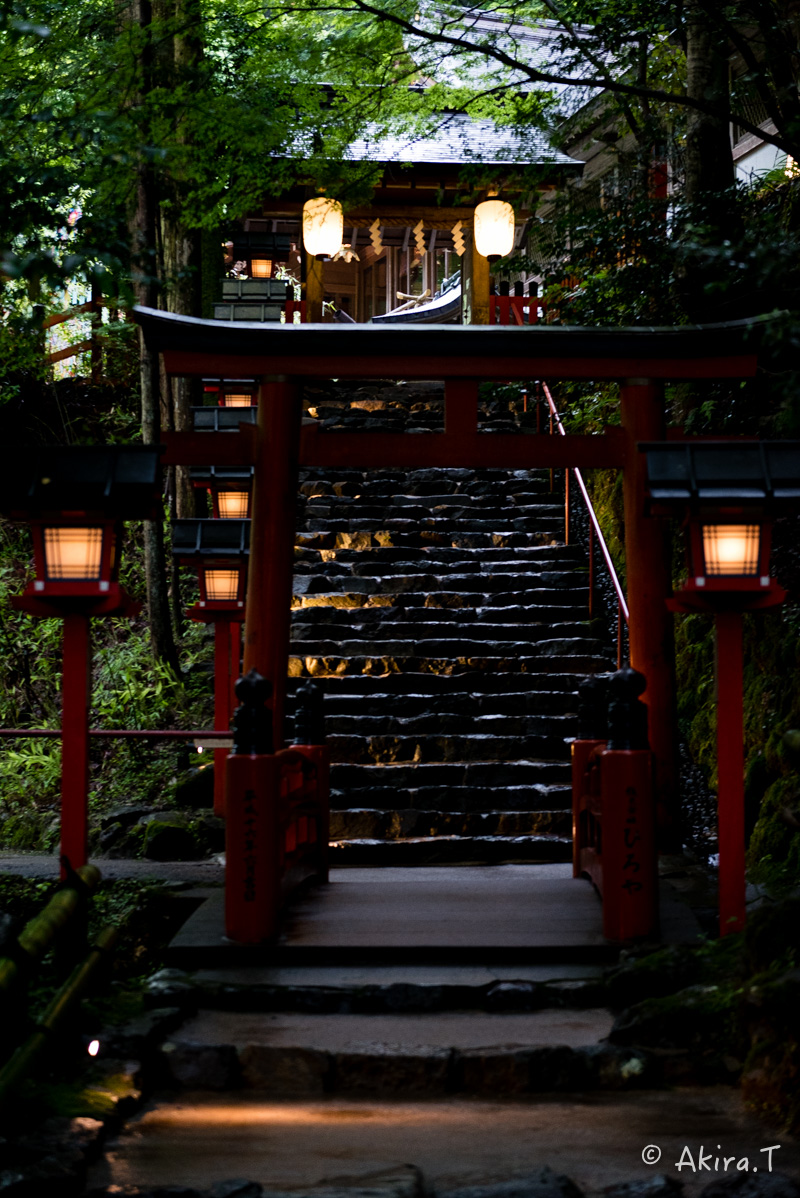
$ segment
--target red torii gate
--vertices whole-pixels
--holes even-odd
[[[435,466],[517,469],[591,467],[622,469],[631,665],[646,676],[651,748],[655,758],[658,838],[663,851],[676,847],[677,793],[676,728],[672,618],[664,601],[672,591],[664,522],[644,516],[645,462],[636,445],[666,439],[663,387],[665,380],[753,377],[757,367],[756,321],[659,329],[447,326],[291,325],[227,324],[138,307],[134,311],[150,350],[162,353],[168,375],[261,378],[258,426],[242,426],[239,434],[165,433],[164,464],[255,466],[243,669],[257,668],[273,685],[275,747],[282,747],[287,669],[297,477],[299,466],[415,468]],[[610,380],[620,383],[621,428],[607,428],[603,435],[536,436],[516,434],[481,434],[478,429],[478,384],[483,381],[539,379]],[[307,378],[443,379],[445,391],[445,432],[429,434],[320,432],[317,426],[302,425],[301,384]]]

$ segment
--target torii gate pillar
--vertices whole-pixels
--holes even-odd
[[[254,473],[244,652],[244,673],[254,667],[273,684],[273,733],[275,750],[283,748],[283,727],[290,630],[289,612],[291,607],[298,475],[299,440],[302,409],[300,388],[282,377],[266,378],[262,381],[259,398],[256,469]]]
[[[674,667],[674,633],[671,613],[666,608],[665,599],[672,591],[670,547],[664,521],[645,517],[645,492],[646,458],[637,449],[637,442],[665,440],[665,422],[663,384],[649,379],[629,379],[620,386],[622,426],[626,434],[626,455],[623,484],[630,664],[648,679],[643,699],[648,706],[650,746],[654,754],[657,833],[658,847],[661,852],[680,852],[677,738]]]

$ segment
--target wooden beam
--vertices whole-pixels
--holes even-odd
[[[625,464],[624,440],[617,430],[609,430],[603,435],[572,435],[556,437],[515,434],[486,434],[463,432],[447,434],[339,433],[321,433],[315,425],[303,425],[300,439],[300,465],[321,467],[398,468],[454,467],[523,469],[576,467],[581,468],[620,468]]]
[[[164,350],[166,372],[174,375],[227,377],[234,373],[243,376],[273,374],[296,378],[423,379],[427,380],[454,377],[494,380],[568,379],[615,380],[643,377],[658,379],[743,378],[755,375],[757,360],[756,354],[701,358],[580,358],[568,356],[566,344],[564,356],[504,358],[500,352],[494,359],[473,356],[451,357],[403,354],[373,358],[350,354],[320,358],[303,356],[301,346],[294,352],[281,354],[207,353],[189,350]],[[531,330],[510,328],[514,332],[529,336]],[[339,335],[354,326],[336,326]],[[311,328],[307,325],[292,328]]]
[[[241,424],[238,432],[162,432],[161,440],[164,447],[161,459],[162,466],[181,465],[199,467],[213,465],[220,467],[246,467],[256,464],[256,426]]]

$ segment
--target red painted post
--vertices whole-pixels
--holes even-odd
[[[655,790],[659,849],[665,852],[680,851],[677,755],[677,726],[674,673],[674,642],[672,616],[664,604],[671,591],[671,554],[665,531],[665,522],[645,516],[646,458],[636,450],[639,442],[664,440],[665,434],[663,387],[660,382],[634,379],[621,385],[621,416],[626,439],[623,486],[630,656],[630,666],[644,674],[648,682],[643,698],[648,707],[650,744],[655,760]]]
[[[230,731],[231,703],[231,622],[225,619],[217,619],[215,623],[214,686],[214,730],[225,733]],[[213,808],[215,815],[225,817],[225,766],[228,750],[224,748],[216,748],[214,752],[214,801]]]
[[[654,810],[652,788],[652,753],[648,750],[606,750],[599,754],[602,815],[603,921],[603,934],[608,940],[623,941],[655,937],[658,932],[658,879],[655,847]]]
[[[227,810],[226,825],[225,927],[227,937],[239,944],[256,945],[273,938],[278,933],[280,900],[279,762],[274,754],[229,754],[226,763]]]
[[[64,617],[63,641],[62,713],[61,856],[67,858],[72,870],[86,864],[88,857],[88,837],[87,804],[89,772],[89,713],[91,686],[90,616],[71,612]],[[62,867],[62,878],[66,875]]]
[[[462,436],[470,438],[478,432],[478,384],[476,380],[462,379],[446,379],[445,384],[445,435],[457,437]]]
[[[745,922],[745,840],[744,815],[743,681],[742,618],[741,612],[725,611],[716,613],[717,751],[718,777],[719,905],[721,936],[742,930]]]
[[[572,813],[573,817],[573,878],[582,877],[581,858],[581,851],[583,847],[580,825],[586,790],[589,759],[595,750],[603,748],[606,741],[595,739],[576,739],[571,746]]]
[[[299,388],[285,379],[266,379],[262,384],[259,398],[257,451],[252,502],[251,546],[246,607],[244,673],[254,668],[272,683],[274,744],[276,749],[283,747],[283,726],[288,660],[297,492],[299,434],[302,413]]]
[[[301,754],[316,767],[316,806],[318,813],[318,851],[319,869],[316,879],[321,882],[329,881],[329,840],[330,818],[330,748],[326,745],[302,745],[294,744],[291,749]]]
[[[230,624],[230,666],[229,689],[229,714],[231,719],[238,703],[235,693],[235,684],[241,673],[242,658],[241,654],[242,636],[241,638],[242,627],[241,622],[235,621]]]

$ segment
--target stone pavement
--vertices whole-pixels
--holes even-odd
[[[671,1192],[665,1183],[659,1188],[658,1175],[684,1185],[687,1198],[694,1198],[708,1184],[726,1176],[713,1170],[714,1157],[745,1157],[761,1172],[735,1175],[751,1184],[745,1195],[771,1194],[769,1188],[759,1190],[754,1183],[770,1181],[762,1148],[780,1143],[773,1155],[773,1170],[800,1179],[800,1146],[769,1130],[743,1110],[737,1091],[723,1086],[699,1090],[546,1096],[520,1101],[484,1101],[455,1098],[433,1101],[368,1101],[330,1096],[310,1101],[265,1099],[253,1094],[184,1093],[178,1101],[152,1103],[109,1147],[105,1160],[92,1171],[91,1184],[208,1186],[227,1177],[248,1177],[270,1190],[285,1190],[300,1196],[327,1177],[367,1178],[378,1170],[412,1164],[421,1171],[428,1193],[439,1195],[460,1186],[488,1184],[531,1174],[545,1166],[564,1174],[592,1198],[609,1186],[632,1182],[656,1184],[651,1194],[665,1198]],[[701,1144],[712,1157],[705,1171],[674,1168],[687,1145],[697,1166]],[[657,1165],[645,1165],[641,1155],[648,1144],[658,1146],[662,1155]],[[791,1191],[778,1189],[773,1198],[790,1198]],[[374,1196],[388,1192],[373,1182]],[[519,1198],[537,1191],[523,1186]]]
[[[530,964],[534,961],[615,961],[619,950],[603,940],[601,905],[590,883],[572,877],[571,864],[548,864],[342,868],[331,870],[331,884],[304,892],[287,912],[284,932],[277,945],[250,950],[225,942],[222,893],[210,892],[202,906],[189,918],[170,946],[167,964],[183,968],[244,964],[352,963],[366,958],[371,963],[447,963],[515,961]],[[669,943],[695,940],[699,930],[689,910],[674,898],[670,887],[662,886],[662,937]]]

